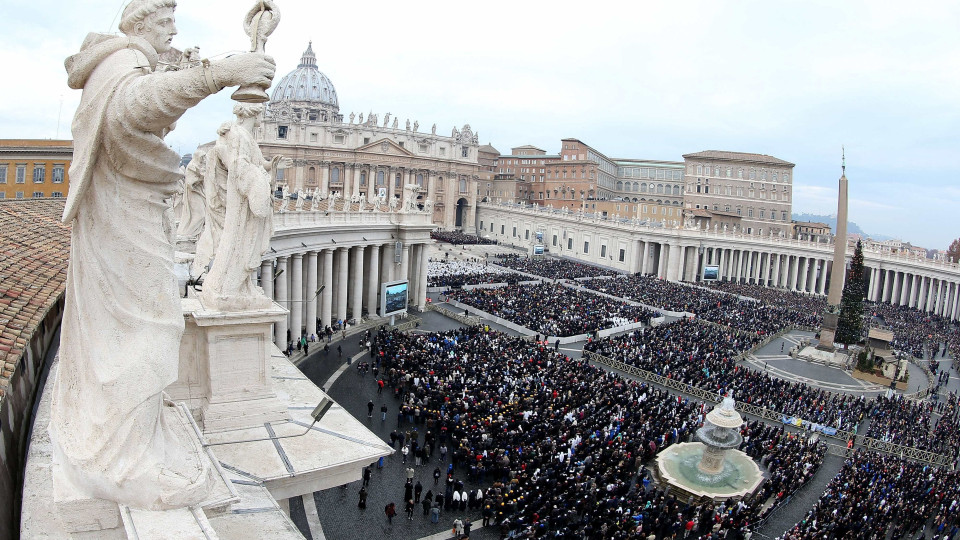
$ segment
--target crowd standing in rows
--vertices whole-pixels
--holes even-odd
[[[399,435],[392,438],[405,448],[415,445],[425,464],[449,459],[445,486],[440,488],[441,468],[435,469],[434,502],[422,502],[424,515],[447,511],[454,500],[463,508],[480,508],[484,526],[499,526],[502,536],[511,533],[541,538],[634,539],[692,538],[750,538],[753,525],[812,477],[822,461],[824,445],[756,423],[743,425],[743,449],[769,468],[771,478],[757,495],[738,502],[717,503],[705,499],[688,505],[647,485],[645,465],[663,448],[686,439],[702,424],[708,407],[559,354],[543,344],[472,328],[425,335],[379,332],[375,341],[386,383],[408,412],[398,415]],[[408,507],[418,497],[416,485],[403,488]]]
[[[442,260],[432,260],[428,262],[427,274],[429,287],[437,287],[460,288],[466,285],[472,285],[496,283],[502,283],[515,284],[521,281],[530,281],[528,277],[490,265],[486,260],[481,261],[477,259],[465,260],[453,259],[455,260],[446,259]]]
[[[475,235],[464,233],[457,231],[435,231],[431,233],[431,238],[438,241],[458,245],[487,245],[496,244],[496,242],[488,238],[481,238]]]
[[[536,285],[519,285],[488,289],[457,290],[449,293],[449,298],[545,335],[562,337],[592,333],[597,330],[622,326],[638,322],[647,323],[658,314],[652,310],[643,307],[631,305],[599,295],[553,283],[541,283]]]
[[[602,269],[597,267],[564,259],[558,259],[542,257],[538,258],[522,257],[516,254],[497,254],[496,259],[496,264],[522,272],[539,276],[550,279],[565,279],[569,280],[583,278],[615,275],[615,271]]]

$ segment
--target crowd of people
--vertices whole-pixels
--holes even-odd
[[[750,538],[753,525],[809,479],[822,461],[824,445],[755,423],[743,425],[743,449],[770,469],[770,479],[758,494],[738,502],[714,503],[707,498],[688,505],[648,485],[646,465],[661,450],[676,442],[688,440],[704,420],[707,406],[564,356],[545,345],[474,327],[440,333],[412,335],[382,331],[375,338],[384,378],[404,407],[421,411],[415,418],[402,415],[397,420],[427,432],[422,446],[428,459],[436,454],[433,447],[452,460],[445,477],[454,486],[441,492],[439,468],[433,473],[441,507],[459,490],[467,494],[467,504],[482,510],[483,525],[500,527],[502,538],[510,534],[539,538],[638,539],[689,538]],[[412,428],[405,439],[421,440]],[[457,483],[465,476],[470,487]],[[429,503],[431,514],[438,503]]]
[[[431,238],[438,241],[456,245],[484,245],[497,244],[494,240],[487,238],[482,238],[478,236],[457,231],[432,231]]]
[[[735,359],[738,354],[753,347],[760,341],[760,336],[748,330],[731,330],[691,318],[687,318],[653,328],[636,331],[619,336],[600,339],[586,344],[585,350],[721,395],[732,390],[734,399],[782,413],[789,417],[797,417],[826,426],[844,430],[855,429],[867,413],[869,404],[863,397],[833,393],[799,382],[793,382],[742,366]]]
[[[583,280],[580,284],[588,288],[669,311],[691,313],[702,319],[739,330],[752,331],[761,336],[772,335],[790,326],[809,327],[819,326],[819,312],[799,309],[794,305],[787,303],[770,304],[765,302],[743,299],[731,294],[726,294],[641,275],[633,275],[604,279]]]
[[[895,394],[891,397],[883,396],[877,396],[871,405],[870,417],[871,421],[865,436],[900,445],[923,449],[931,449],[933,441],[931,430],[931,414],[933,406],[927,402],[918,402],[906,399],[901,394]]]
[[[894,333],[893,349],[906,352],[917,358],[931,358],[939,353],[942,357],[949,351],[954,358],[960,357],[960,325],[945,318],[904,306],[898,306],[887,303],[868,303],[865,307],[864,314],[871,317],[871,321],[891,328]]]
[[[615,271],[602,269],[598,267],[568,260],[542,257],[528,257],[515,254],[497,254],[496,259],[496,264],[522,272],[539,276],[550,279],[573,279],[615,275]]]
[[[631,305],[599,295],[553,283],[541,283],[534,285],[514,285],[498,288],[449,291],[449,298],[545,335],[563,337],[593,333],[597,330],[617,327],[638,322],[646,324],[659,313],[643,307]]]
[[[429,260],[427,272],[429,287],[447,287],[455,289],[461,288],[465,285],[500,283],[516,284],[522,281],[530,281],[528,277],[490,265],[486,260],[473,259],[467,260],[453,259]]]
[[[852,538],[868,540],[879,540],[908,538],[928,538],[943,540],[956,538],[960,528],[960,473],[904,460],[899,457],[864,451],[858,451],[847,459],[838,475],[831,481],[823,494],[802,521],[781,537],[782,540],[811,540]]]
[[[783,289],[763,286],[755,284],[736,283],[732,281],[714,281],[705,284],[712,289],[760,301],[765,305],[795,311],[812,314],[809,327],[819,328],[822,322],[822,315],[826,307],[826,297]]]

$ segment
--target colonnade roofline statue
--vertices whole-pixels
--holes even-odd
[[[174,71],[156,71],[159,55],[169,50],[176,31],[173,0],[133,0],[124,8],[119,26],[123,36],[88,34],[79,52],[66,60],[69,86],[84,91],[73,124],[74,158],[64,222],[73,223],[59,364],[54,384],[50,428],[54,459],[54,483],[70,484],[72,493],[146,509],[161,510],[197,504],[206,496],[212,476],[196,440],[162,391],[177,378],[180,341],[184,326],[174,266],[174,230],[169,203],[180,176],[179,157],[163,140],[180,116],[208,96],[227,86],[250,85],[268,88],[276,70],[273,60],[260,53],[240,54]]]

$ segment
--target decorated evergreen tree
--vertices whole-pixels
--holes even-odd
[[[859,342],[862,336],[864,323],[863,319],[864,281],[864,266],[861,242],[858,240],[855,251],[843,290],[840,307],[840,312],[837,326],[836,341],[847,346]]]

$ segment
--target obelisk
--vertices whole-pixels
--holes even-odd
[[[846,271],[845,261],[847,246],[847,221],[848,191],[847,180],[845,176],[845,152],[843,152],[842,174],[839,180],[837,221],[832,269],[826,309],[823,318],[817,349],[831,352],[835,351],[834,341],[837,328],[840,310],[840,306]]]

